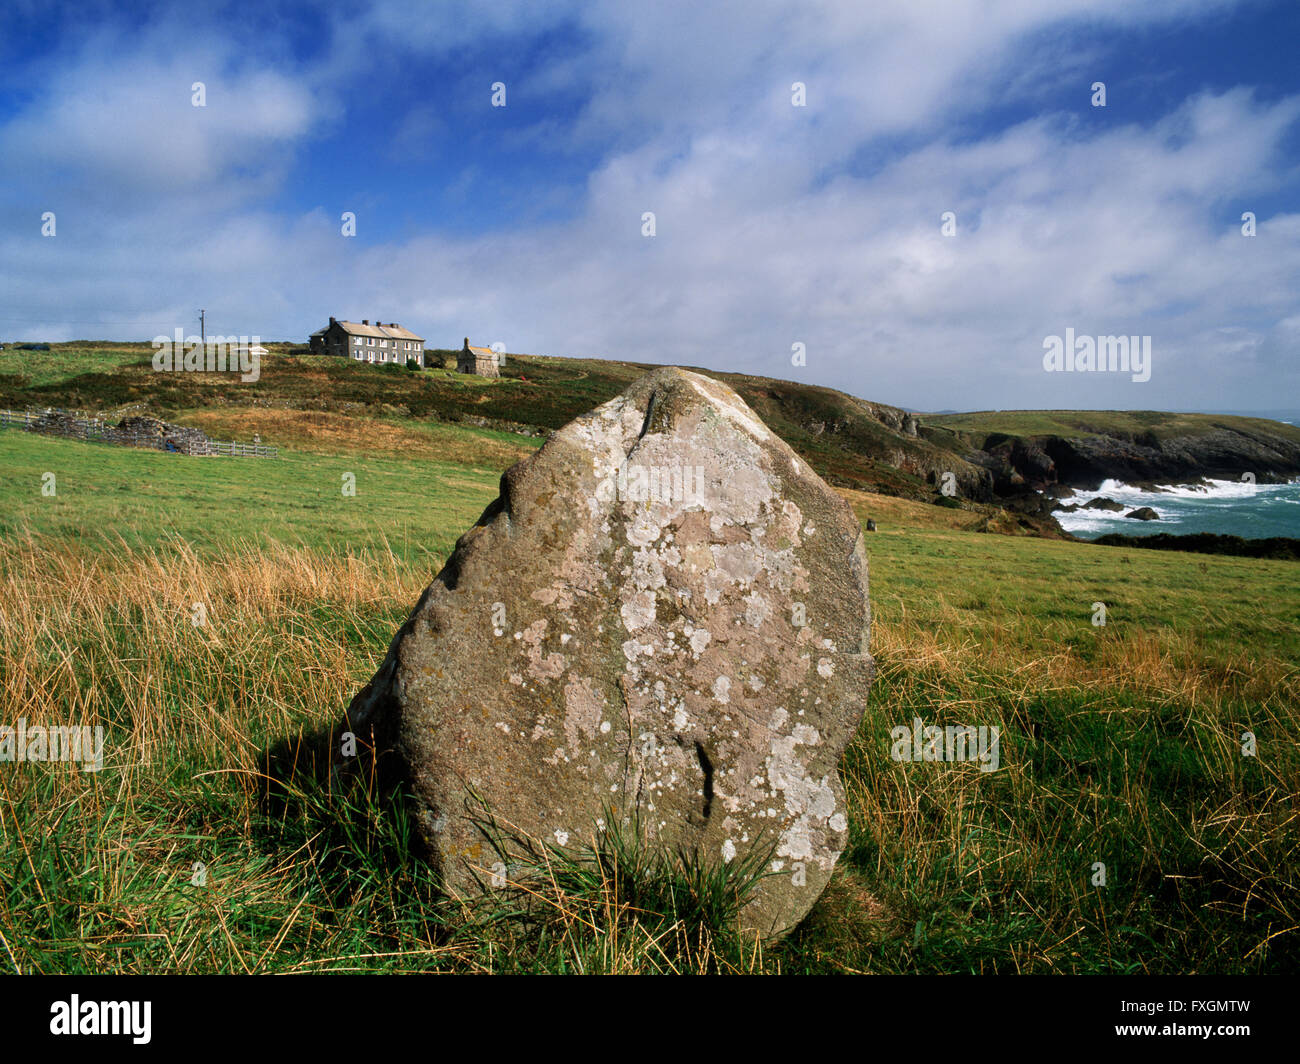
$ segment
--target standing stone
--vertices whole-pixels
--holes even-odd
[[[826,883],[847,839],[847,810],[836,764],[862,717],[870,686],[868,575],[860,525],[852,511],[728,386],[705,376],[670,367],[647,374],[621,395],[557,431],[539,452],[504,473],[499,497],[468,532],[395,637],[382,667],[348,710],[349,727],[392,749],[414,799],[419,836],[450,892],[463,893],[500,885],[508,874],[476,825],[486,808],[497,823],[559,847],[591,846],[613,816],[652,846],[726,863],[767,855],[765,872],[741,914],[742,927],[766,936],[785,933],[807,913]]]

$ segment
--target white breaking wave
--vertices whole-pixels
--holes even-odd
[[[1125,519],[1124,515],[1128,510],[1148,503],[1135,503],[1132,507],[1126,506],[1125,511],[1083,510],[1065,513],[1056,510],[1053,515],[1064,530],[1076,534],[1099,532],[1128,531],[1128,525],[1140,529],[1148,525],[1158,526],[1156,530],[1168,530],[1181,523],[1181,516],[1169,510],[1161,511],[1158,507],[1152,506],[1160,516],[1159,522],[1145,522],[1134,519]]]
[[[1150,491],[1113,479],[1106,479],[1097,490],[1075,489],[1071,495],[1060,500],[1063,505],[1083,505],[1097,498],[1109,498],[1125,507],[1119,511],[1079,509],[1073,512],[1054,511],[1053,515],[1066,531],[1077,534],[1147,528],[1153,530],[1175,531],[1187,514],[1184,500],[1226,504],[1245,499],[1255,499],[1286,489],[1290,485],[1256,484],[1234,480],[1211,479],[1204,485],[1156,485],[1162,490]],[[1159,522],[1144,522],[1124,517],[1127,512],[1144,506],[1152,508],[1159,516]]]

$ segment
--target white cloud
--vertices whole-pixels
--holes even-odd
[[[0,151],[7,159],[22,160],[27,177],[81,192],[93,199],[120,207],[144,198],[154,206],[158,195],[228,201],[232,178],[245,196],[272,190],[282,180],[296,144],[328,110],[305,81],[285,75],[239,50],[233,41],[167,21],[135,33],[112,27],[96,29],[66,46],[42,67],[51,76],[36,84],[33,102],[0,129]],[[202,83],[206,106],[193,106],[195,83]]]

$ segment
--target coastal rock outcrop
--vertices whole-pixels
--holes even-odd
[[[1021,484],[1043,491],[1064,483],[1085,490],[1096,490],[1108,479],[1130,484],[1191,482],[1211,478],[1236,480],[1248,472],[1261,483],[1282,481],[1300,472],[1300,441],[1289,426],[1254,418],[1235,417],[1220,424],[1203,425],[1181,434],[1166,429],[1160,433],[1082,432],[1076,436],[1043,436],[1012,438],[991,434],[984,443],[986,454],[996,461],[995,480],[998,493],[1006,493]]]

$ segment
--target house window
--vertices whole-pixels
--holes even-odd
[[[373,337],[367,339],[367,346],[374,347],[375,341]]]
[[[354,345],[361,346],[363,342],[363,338],[359,336],[354,339]]]

